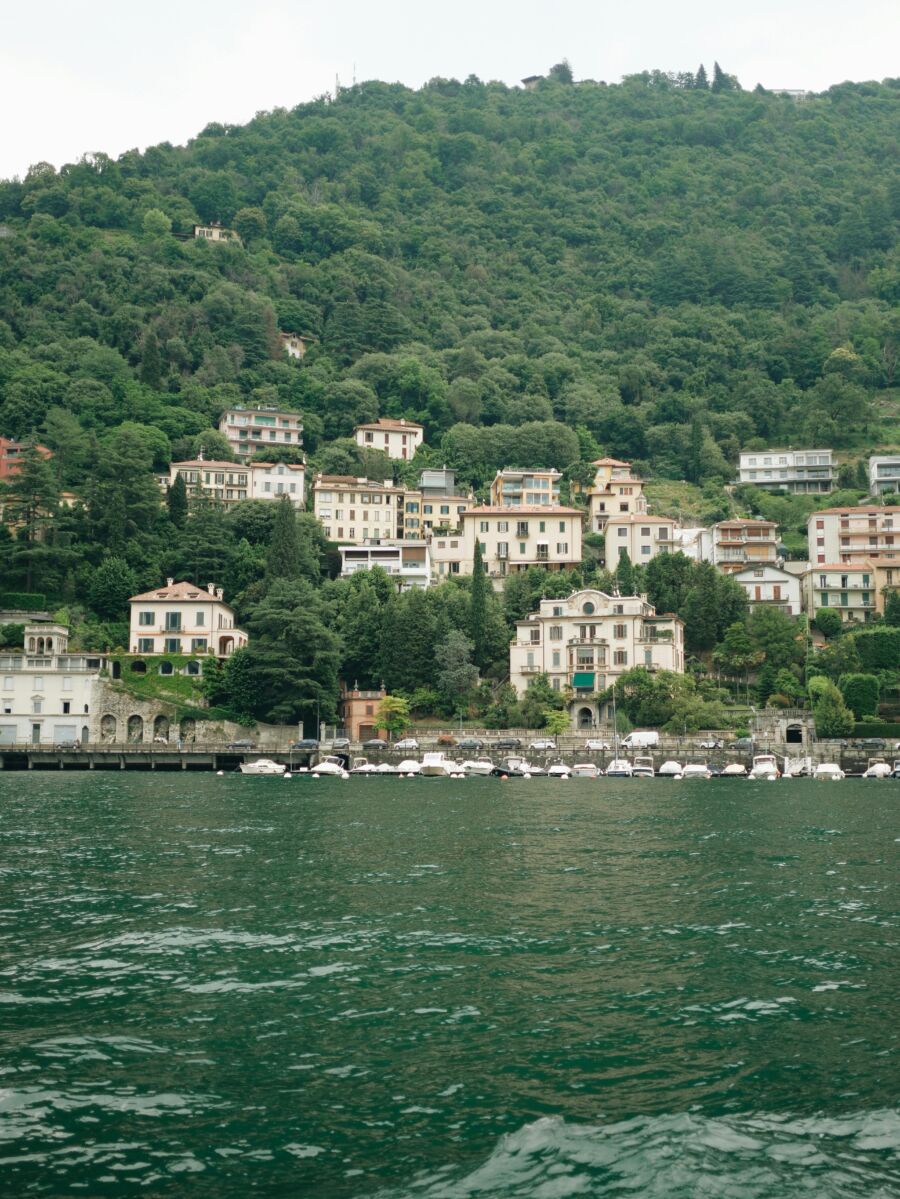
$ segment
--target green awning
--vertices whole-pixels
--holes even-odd
[[[587,688],[594,689],[595,672],[576,672],[573,676],[573,687],[580,689]]]

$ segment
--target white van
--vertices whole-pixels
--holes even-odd
[[[659,746],[659,731],[634,731],[626,736],[620,743],[623,748],[630,749],[639,749]]]

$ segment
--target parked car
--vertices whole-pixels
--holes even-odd
[[[886,748],[886,743],[885,739],[872,737],[873,738],[863,738],[855,740],[852,744],[856,747],[861,749],[882,750]]]
[[[308,738],[292,742],[289,748],[293,750],[297,750],[310,751],[318,749],[319,743],[317,739]]]
[[[331,744],[332,750],[337,751],[349,750],[351,745],[350,739],[345,737],[337,737],[332,739]]]
[[[553,751],[556,747],[556,743],[554,739],[550,738],[539,738],[530,742],[528,748],[533,751]]]
[[[396,750],[419,750],[419,744],[415,737],[408,737],[395,742],[393,748]]]
[[[257,747],[255,742],[249,739],[241,739],[228,743],[226,748],[232,750],[255,750]]]
[[[725,744],[723,739],[714,737],[709,737],[699,742],[699,748],[705,750],[718,750],[723,749]]]
[[[612,748],[611,743],[601,739],[590,739],[585,742],[585,750],[589,752],[604,752],[608,751]]]
[[[458,740],[456,744],[461,749],[479,751],[483,749],[483,741],[474,737],[465,737]]]
[[[497,750],[517,750],[521,748],[522,744],[521,739],[514,737],[503,737],[491,742],[491,748]]]
[[[388,743],[382,739],[378,738],[373,738],[362,742],[362,748],[370,750],[382,750],[388,748]]]
[[[729,742],[726,747],[728,750],[752,751],[753,747],[753,739],[749,737],[741,737]]]

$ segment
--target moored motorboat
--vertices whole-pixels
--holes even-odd
[[[330,755],[311,766],[309,772],[314,777],[334,777],[347,779],[349,775],[344,760],[334,755]]]
[[[692,779],[710,779],[712,775],[707,763],[687,763],[683,768],[682,776],[685,780]]]
[[[632,772],[632,777],[651,778],[655,777],[654,765],[652,756],[648,755],[636,755],[633,761]]]
[[[626,759],[616,758],[611,760],[606,769],[606,777],[632,777],[633,773],[631,762]]]
[[[682,767],[680,763],[674,760],[668,760],[662,763],[657,773],[658,777],[665,778],[673,778],[680,779],[682,776]]]
[[[588,762],[582,763],[575,763],[572,768],[571,773],[573,777],[581,778],[596,779],[602,772],[598,767],[596,763]]]
[[[506,759],[506,764],[509,769],[523,776],[546,775],[547,771],[543,767],[533,765],[523,758],[512,756]]]
[[[286,770],[286,765],[265,758],[261,758],[247,764],[247,762],[241,763],[239,769],[242,774],[255,775],[268,775],[279,776],[284,774]]]
[[[493,768],[493,763],[487,759],[478,759],[474,760],[466,760],[461,763],[459,770],[464,776],[485,776],[490,775]]]
[[[442,751],[431,751],[424,754],[421,765],[421,774],[426,777],[449,777],[459,769]]]
[[[834,763],[821,763],[814,769],[813,778],[819,780],[844,780],[845,774],[838,764]]]
[[[403,776],[417,775],[421,775],[422,771],[422,764],[416,760],[410,759],[405,759],[400,762],[397,768],[396,773]]]
[[[895,759],[893,762],[893,766],[890,777],[895,778],[900,778],[900,759]]]
[[[733,778],[745,778],[747,775],[747,769],[745,765],[741,763],[730,763],[722,770],[722,777]]]
[[[558,762],[553,764],[548,768],[547,773],[548,777],[563,779],[569,779],[571,776],[571,768],[563,762]]]
[[[755,780],[778,779],[780,775],[776,757],[772,754],[762,754],[754,757],[749,774],[750,778]]]
[[[354,759],[350,771],[350,775],[368,775],[380,773],[379,766],[370,763],[366,758],[363,757]]]
[[[890,777],[892,772],[891,767],[884,758],[879,757],[869,758],[867,769],[863,772],[862,777],[868,779],[882,779]]]

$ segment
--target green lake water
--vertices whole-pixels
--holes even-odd
[[[196,775],[22,774],[0,775],[0,1195],[321,1196],[327,1199],[566,1199],[570,1196],[751,1199],[900,1196],[900,1025],[896,871],[900,834],[900,783],[419,780],[294,780]]]

